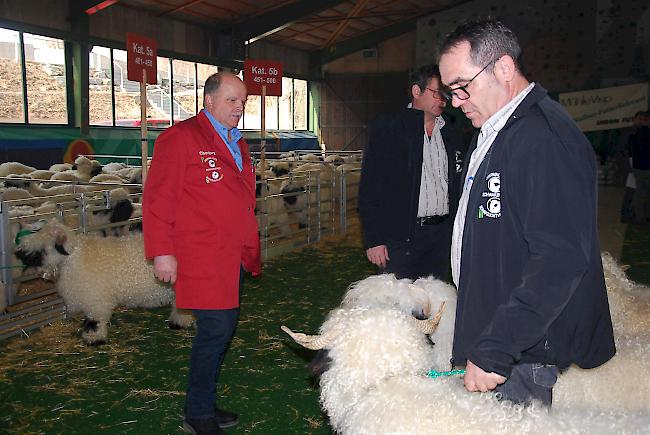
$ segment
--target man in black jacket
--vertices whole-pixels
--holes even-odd
[[[474,127],[481,128],[470,146],[468,163],[463,172],[463,188],[452,236],[452,271],[458,294],[453,350],[453,364],[466,366],[465,387],[470,391],[496,390],[499,397],[518,403],[529,403],[533,398],[551,406],[553,386],[560,371],[574,363],[583,368],[592,368],[607,362],[615,353],[612,325],[602,267],[597,231],[597,171],[592,146],[559,104],[551,100],[541,85],[527,82],[517,62],[522,51],[513,32],[497,20],[466,23],[447,36],[440,51],[440,67],[443,84],[449,86],[452,105],[461,108]]]
[[[415,278],[432,275],[445,281],[448,275],[452,224],[459,195],[459,179],[462,168],[462,146],[460,136],[441,115],[446,103],[441,89],[438,67],[426,65],[413,74],[410,87],[411,107],[394,114],[378,118],[370,127],[369,138],[364,154],[359,194],[359,211],[364,233],[364,240],[368,259],[387,273],[394,273],[399,278]]]
[[[633,135],[629,139],[630,154],[632,161],[632,169],[636,183],[636,188],[633,199],[633,204],[636,222],[643,224],[649,223],[645,213],[648,191],[650,191],[650,119],[647,112],[639,112],[635,115],[634,124],[637,128]]]

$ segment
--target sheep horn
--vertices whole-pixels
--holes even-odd
[[[433,333],[436,329],[441,319],[442,313],[446,302],[443,301],[436,315],[428,319],[423,320],[419,320],[414,318],[412,320],[417,328],[419,330],[423,333],[428,335]]]
[[[320,335],[309,335],[302,333],[294,332],[283,324],[280,328],[299,344],[304,347],[311,350],[320,350],[324,348],[331,343],[338,334],[337,332],[333,331]]]

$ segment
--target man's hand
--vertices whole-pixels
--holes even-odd
[[[486,372],[468,360],[464,377],[464,384],[466,389],[471,392],[475,392],[477,391],[484,392],[495,389],[497,385],[504,383],[506,378],[496,373],[490,372]]]
[[[367,249],[366,253],[368,260],[372,263],[384,269],[388,260],[389,260],[387,246],[385,245],[380,245]]]
[[[174,284],[176,280],[177,274],[177,261],[174,255],[162,255],[154,257],[153,266],[154,264],[154,274],[156,278],[164,282],[168,282]]]

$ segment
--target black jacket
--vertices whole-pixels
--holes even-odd
[[[471,190],[465,222],[453,352],[454,364],[462,364],[468,359],[486,371],[509,377],[513,364],[535,362],[558,365],[561,369],[573,363],[585,368],[595,367],[609,360],[616,352],[602,267],[597,230],[597,171],[593,148],[561,106],[549,98],[542,86],[536,85],[515,111],[497,137],[476,174]],[[469,152],[477,146],[475,137]]]
[[[386,240],[406,241],[412,237],[417,216],[423,157],[424,111],[412,109],[405,109],[400,112],[379,118],[370,125],[369,139],[364,152],[358,204],[364,235],[364,243],[367,248],[386,244]],[[448,180],[449,212],[451,219],[455,214],[458,203],[460,174],[462,170],[462,143],[460,135],[453,128],[450,121],[446,120],[441,132],[448,159]]]

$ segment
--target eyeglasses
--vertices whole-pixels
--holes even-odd
[[[451,100],[454,96],[460,100],[466,100],[470,98],[470,95],[467,89],[471,82],[479,76],[486,68],[500,59],[500,57],[490,62],[486,65],[474,76],[468,81],[465,85],[456,87],[452,89],[449,89],[443,94],[447,100]]]
[[[440,100],[444,100],[448,99],[446,93],[438,89],[432,89],[428,87],[427,87],[424,89],[431,91],[434,97]]]

